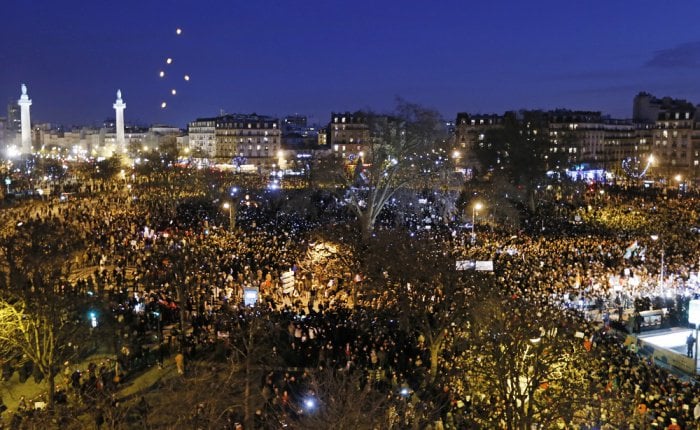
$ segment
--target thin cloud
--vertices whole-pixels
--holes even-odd
[[[700,67],[700,42],[687,42],[668,49],[659,50],[654,52],[652,58],[645,63],[645,67],[668,68],[695,68]]]
[[[637,83],[632,83],[630,84],[626,84],[614,85],[595,87],[590,87],[573,89],[568,93],[575,94],[595,94],[628,93],[636,91],[640,91],[644,89],[643,86]]]

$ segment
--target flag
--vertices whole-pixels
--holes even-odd
[[[623,258],[628,259],[632,257],[637,249],[638,249],[638,242],[634,240],[626,249]]]

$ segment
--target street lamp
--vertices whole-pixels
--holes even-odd
[[[235,227],[234,210],[234,205],[231,203],[226,202],[223,204],[223,208],[229,210],[229,227],[231,231],[233,231]]]
[[[653,154],[651,154],[648,156],[647,163],[644,169],[641,173],[640,178],[644,177],[649,169],[656,160]]]
[[[679,194],[683,192],[684,191],[684,187],[683,178],[681,174],[677,174],[674,176],[674,180],[676,181]]]
[[[482,203],[481,202],[477,202],[473,204],[472,217],[472,237],[473,241],[476,237],[475,232],[475,219],[476,213],[477,211],[482,209],[483,207]]]
[[[665,258],[663,245],[662,243],[661,255],[660,272],[660,280],[659,280],[661,287],[663,287],[664,281],[664,256]],[[654,241],[656,241],[659,239],[659,235],[654,234],[649,237]]]

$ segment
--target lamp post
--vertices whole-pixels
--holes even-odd
[[[475,223],[476,211],[481,210],[483,206],[481,202],[477,202],[473,204],[472,217],[472,240],[474,241],[476,237],[475,230]]]
[[[664,279],[664,262],[665,252],[662,244],[661,254],[660,271],[659,283],[661,287],[663,287]],[[653,241],[657,241],[659,238],[659,236],[655,234],[650,236]]]
[[[232,232],[233,231],[235,227],[235,222],[233,204],[231,203],[226,202],[223,204],[223,208],[229,210],[229,228]]]
[[[685,187],[684,185],[683,178],[681,174],[677,174],[673,177],[676,182],[677,186],[677,195],[680,197],[683,192]]]

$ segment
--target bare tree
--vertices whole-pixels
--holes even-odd
[[[230,395],[231,369],[226,363],[217,363],[199,362],[188,366],[188,373],[186,378],[169,374],[162,377],[158,383],[156,396],[147,396],[152,409],[148,423],[153,428],[226,428],[228,412],[241,406],[239,401]]]
[[[252,308],[246,307],[230,315],[230,319],[228,344],[231,350],[231,361],[232,369],[231,378],[239,380],[237,386],[243,388],[241,393],[245,428],[253,428],[254,408],[256,401],[261,399],[259,382],[262,378],[263,372],[278,362],[279,358],[273,354],[274,340],[279,330],[269,317],[268,311],[261,308]],[[253,393],[256,388],[258,393]]]
[[[400,101],[395,116],[366,114],[371,137],[366,144],[364,153],[348,165],[345,160],[339,160],[334,169],[340,174],[346,193],[345,198],[351,211],[356,215],[360,225],[361,236],[366,242],[373,232],[377,218],[387,203],[398,190],[419,184],[428,177],[438,175],[441,170],[450,164],[450,160],[446,148],[447,140],[443,133],[438,113],[404,101]]]
[[[268,311],[262,308],[247,308],[227,312],[220,324],[222,339],[218,341],[217,350],[224,352],[228,357],[210,356],[189,365],[186,378],[174,377],[164,379],[158,398],[153,400],[154,406],[154,415],[161,421],[167,416],[167,422],[161,422],[163,426],[192,426],[196,428],[225,428],[231,416],[236,416],[243,421],[244,428],[255,428],[254,420],[255,410],[262,407],[264,400],[260,383],[269,369],[279,367],[279,359],[274,353],[276,334],[279,330],[268,316]]]
[[[47,378],[48,388],[48,403],[51,408],[54,402],[55,378],[63,362],[75,355],[77,346],[74,342],[76,327],[75,316],[59,308],[59,304],[55,300],[38,307],[35,303],[32,307],[24,301],[0,301],[0,356],[12,356],[19,352],[32,362],[41,373]]]
[[[48,382],[48,403],[51,408],[54,402],[55,378],[63,362],[74,357],[85,347],[85,333],[88,329],[87,324],[81,322],[81,312],[86,311],[84,298],[66,295],[63,289],[67,282],[63,276],[65,258],[80,247],[78,236],[69,226],[55,221],[49,222],[31,221],[17,229],[3,241],[6,271],[0,278],[0,356],[12,356],[19,352],[32,362]]]
[[[293,428],[297,429],[320,430],[332,428],[340,430],[367,429],[390,429],[389,413],[391,398],[387,393],[379,391],[364,379],[360,372],[351,373],[332,369],[323,369],[312,374],[304,396],[300,398],[295,407],[300,412],[299,419],[288,423]]]
[[[514,112],[506,112],[503,126],[489,130],[485,135],[485,138],[476,149],[476,154],[482,165],[493,170],[495,175],[503,175],[515,185],[524,187],[526,195],[525,205],[534,213],[536,206],[536,187],[546,179],[545,173],[549,170],[555,170],[564,166],[566,161],[566,154],[561,151],[554,153],[550,151],[552,145],[549,139],[547,115],[540,111],[523,111],[518,115]]]
[[[430,354],[429,380],[434,383],[438,375],[442,354],[449,345],[448,338],[454,336],[455,329],[463,327],[469,318],[468,305],[474,290],[473,284],[482,282],[480,276],[456,272],[453,259],[448,257],[446,250],[427,239],[395,235],[391,238],[386,235],[383,240],[373,244],[372,264],[377,264],[384,273],[383,285],[378,283],[377,288],[382,288],[387,296],[388,306],[395,306],[394,310],[403,329],[421,339]],[[386,288],[386,283],[394,283],[391,288]]]
[[[468,342],[470,347],[460,360],[460,366],[465,370],[464,379],[470,381],[472,397],[484,396],[500,406],[491,405],[488,416],[478,416],[474,417],[479,424],[488,427],[497,426],[504,422],[507,429],[529,429],[535,424],[547,426],[554,425],[561,417],[570,424],[574,411],[589,401],[588,386],[585,376],[586,363],[581,342],[577,343],[573,332],[562,324],[567,318],[560,310],[551,308],[544,303],[531,303],[526,299],[483,290],[480,294],[480,300],[472,307]]]

